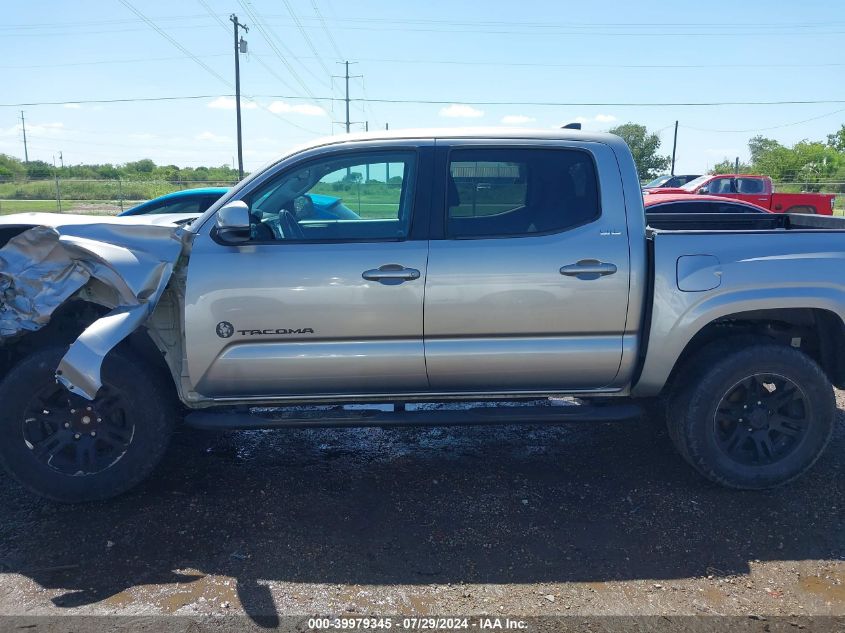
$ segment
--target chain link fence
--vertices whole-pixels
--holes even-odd
[[[180,190],[204,187],[233,186],[236,181],[215,181],[95,179],[50,178],[13,181],[0,181],[0,214],[24,212],[47,212],[101,214],[117,214],[140,203],[165,194]]]

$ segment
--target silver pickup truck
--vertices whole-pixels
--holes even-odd
[[[632,154],[619,137],[575,131],[428,130],[330,138],[292,152],[243,181],[188,227],[176,228],[138,219],[22,214],[0,220],[0,460],[12,475],[37,494],[63,501],[101,499],[124,492],[150,473],[162,455],[176,420],[205,429],[287,428],[314,425],[367,425],[580,422],[636,419],[643,404],[658,404],[680,454],[704,477],[734,488],[761,489],[789,482],[812,466],[831,437],[836,411],[832,384],[845,388],[845,222],[841,218],[771,214],[646,216]],[[496,400],[528,402],[527,406],[491,407],[478,404]],[[464,408],[419,406],[431,402],[467,402]]]

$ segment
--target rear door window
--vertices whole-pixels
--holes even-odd
[[[599,193],[595,165],[591,156],[584,150],[508,149],[457,149],[450,154],[447,188],[447,236],[453,238],[475,238],[509,236],[522,236],[563,231],[597,219],[600,214]]]
[[[738,193],[745,194],[761,194],[765,192],[764,183],[762,179],[746,178],[736,178]]]

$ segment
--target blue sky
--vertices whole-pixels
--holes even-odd
[[[280,153],[319,135],[343,132],[343,102],[311,99],[343,96],[343,81],[328,76],[343,73],[339,58],[358,62],[350,70],[365,77],[351,80],[352,97],[441,101],[445,103],[352,103],[352,121],[369,121],[371,128],[510,124],[546,128],[577,120],[588,129],[602,130],[632,120],[660,133],[665,154],[671,152],[673,122],[680,120],[677,172],[700,172],[724,157],[747,156],[747,138],[759,133],[789,144],[805,138],[821,139],[845,122],[845,103],[723,107],[472,105],[472,101],[584,103],[845,100],[845,3],[815,0],[752,2],[636,2],[612,0],[593,2],[429,0],[425,2],[308,0],[127,0],[206,67],[197,63],[118,0],[31,0],[6,4],[0,40],[0,71],[4,80],[1,103],[232,94],[233,56],[230,12],[248,25],[249,54],[241,57],[242,92],[255,98],[244,102],[243,121],[246,170],[254,169]],[[25,106],[30,157],[49,161],[62,150],[65,162],[122,162],[144,158],[181,165],[231,164],[236,153],[234,99],[215,97],[153,102]],[[19,107],[0,107],[0,152],[23,156]]]

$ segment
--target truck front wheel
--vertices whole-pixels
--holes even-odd
[[[742,489],[763,489],[785,484],[807,471],[818,459],[831,437],[835,420],[836,408],[832,385],[816,362],[796,349],[771,343],[760,343],[727,353],[711,354],[706,350],[691,362],[675,384],[678,390],[670,406],[668,420],[670,436],[681,454],[696,470],[709,479],[725,486]]]
[[[145,374],[141,361],[118,348],[108,355],[102,369],[103,385],[94,401],[89,401],[68,391],[55,381],[55,370],[67,348],[50,348],[30,355],[14,367],[0,384],[0,463],[23,485],[41,496],[62,502],[79,502],[105,499],[120,494],[140,482],[151,472],[166,450],[175,417],[168,391],[158,384],[154,376]]]

